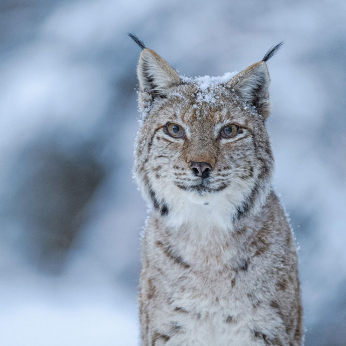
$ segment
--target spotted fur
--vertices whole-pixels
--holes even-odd
[[[142,267],[139,294],[142,346],[191,346],[302,345],[303,328],[296,248],[294,239],[283,209],[271,186],[274,161],[265,122],[269,112],[269,74],[265,60],[258,62],[229,79],[210,80],[204,86],[200,79],[189,79],[179,76],[169,64],[140,41],[143,49],[138,66],[138,78],[140,83],[139,100],[142,118],[136,145],[134,175],[148,204],[151,208],[142,242]],[[237,124],[242,130],[236,137],[228,139],[220,137],[220,130],[227,124]],[[206,163],[211,167],[208,177],[198,177],[191,167],[193,162]],[[173,138],[167,131],[166,123],[179,124],[185,131],[185,138]],[[272,54],[266,53],[267,61]]]

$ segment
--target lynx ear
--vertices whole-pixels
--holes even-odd
[[[176,71],[163,59],[155,52],[152,50],[145,48],[142,52],[139,61],[137,70],[137,74],[139,82],[140,87],[140,91],[144,91],[151,94],[152,98],[159,96],[163,97],[168,94],[169,90],[172,86],[177,85],[181,82],[180,78]]]
[[[228,83],[233,90],[238,94],[241,99],[252,106],[256,108],[259,114],[261,114],[264,119],[268,117],[270,110],[269,92],[270,78],[267,66],[263,60],[252,65],[238,74],[234,77]]]

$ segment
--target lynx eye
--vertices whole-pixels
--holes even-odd
[[[181,138],[185,136],[185,132],[182,126],[172,123],[167,123],[165,126],[165,132],[172,137],[177,138]]]
[[[236,137],[239,134],[243,133],[243,131],[239,126],[234,124],[230,124],[223,127],[220,132],[220,136],[223,138],[227,139]]]

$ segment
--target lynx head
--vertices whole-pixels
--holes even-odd
[[[237,74],[228,73],[221,77],[208,77],[188,78],[179,76],[175,70],[153,50],[148,49],[133,35],[132,37],[143,49],[138,63],[139,95],[139,106],[143,115],[136,145],[134,175],[147,202],[171,223],[176,225],[192,222],[208,222],[212,219],[218,219],[218,224],[229,229],[233,223],[250,213],[256,213],[264,202],[270,190],[270,184],[273,167],[273,157],[265,123],[270,111],[269,95],[268,91],[270,80],[266,62],[282,44],[277,45],[269,51],[261,61],[254,64]]]

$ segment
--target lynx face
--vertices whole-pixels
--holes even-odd
[[[268,89],[270,80],[267,68],[264,61],[255,64],[232,78],[229,74],[219,78],[206,77],[191,79],[181,77],[161,58],[155,52],[144,48],[139,62],[138,73],[140,84],[139,102],[144,118],[137,140],[135,168],[135,176],[148,202],[176,224],[184,223],[190,216],[206,222],[201,214],[215,213],[222,217],[216,217],[226,228],[247,213],[256,211],[256,207],[262,204],[270,189],[270,181],[273,165],[273,159],[268,136],[265,126],[265,119],[269,113]],[[188,215],[183,212],[189,204]]]

